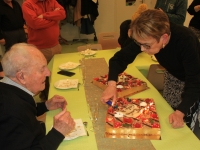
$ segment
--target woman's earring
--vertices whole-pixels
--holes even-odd
[[[162,45],[162,46],[164,50],[165,44]]]

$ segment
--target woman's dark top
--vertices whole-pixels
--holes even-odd
[[[131,20],[125,20],[125,21],[121,23],[120,28],[120,38],[119,36],[118,42],[121,46],[121,48],[123,48],[132,42],[134,41],[130,38],[129,39],[128,32],[128,31],[130,27]]]
[[[195,28],[200,30],[200,11],[196,12],[195,12],[194,8],[196,5],[200,5],[200,0],[194,0],[188,8],[187,10],[190,15],[193,15],[193,17],[190,21],[189,26],[191,26]]]
[[[160,50],[155,56],[158,61],[167,71],[180,80],[185,82],[184,92],[182,94],[182,101],[177,109],[186,114],[188,110],[200,97],[200,45],[198,40],[196,36],[191,30],[184,26],[178,25],[171,23],[170,26],[171,31],[171,35],[169,43],[165,47],[165,48]],[[128,64],[132,63],[136,57],[141,51],[141,48],[133,42],[127,46],[116,53],[109,61],[109,76],[108,80],[112,80],[117,81],[118,77],[118,74],[122,72],[127,68]]]

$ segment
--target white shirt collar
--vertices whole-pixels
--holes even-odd
[[[11,85],[15,86],[26,92],[32,96],[34,96],[34,94],[30,91],[24,87],[19,84],[15,82],[9,78],[5,76],[4,77],[1,81],[0,79],[0,83],[1,82]]]

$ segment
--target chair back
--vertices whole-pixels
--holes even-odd
[[[102,48],[101,44],[87,44],[90,45],[91,50],[102,50]],[[87,45],[85,45],[77,47],[77,50],[78,52],[83,51],[87,49]]]
[[[152,64],[152,66],[151,64],[148,72],[147,77],[147,78],[152,85],[159,91],[162,91],[163,90],[164,82],[164,70],[165,70],[161,65],[157,64]]]
[[[118,47],[120,47],[118,42],[119,34],[115,32],[105,32],[103,33],[99,33],[98,36],[98,43],[102,45],[103,50],[108,49],[114,49]]]
[[[0,44],[0,56],[3,57],[5,53],[5,47],[4,46]]]

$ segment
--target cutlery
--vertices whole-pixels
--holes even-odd
[[[78,90],[79,92],[79,87],[80,83],[78,83]]]
[[[88,123],[87,122],[83,122],[83,123],[85,127],[86,133],[87,131],[87,136],[89,136],[89,134],[87,130],[87,125]]]

